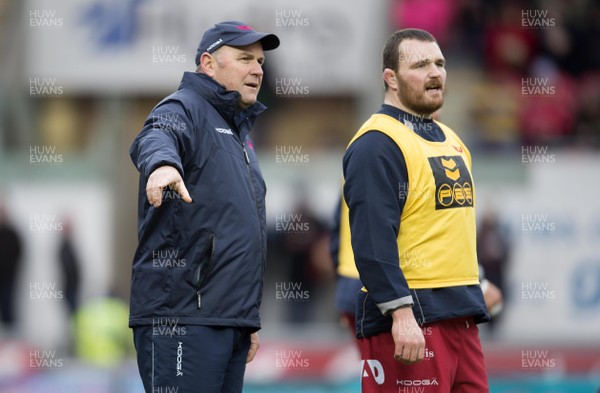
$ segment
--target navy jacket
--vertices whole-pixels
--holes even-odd
[[[260,327],[259,308],[261,303],[266,257],[265,185],[249,134],[257,115],[266,109],[259,101],[243,111],[238,111],[239,93],[227,90],[207,75],[185,72],[178,90],[160,102],[152,111],[130,149],[130,155],[140,174],[138,220],[138,246],[133,259],[130,316],[130,327],[160,324],[163,317],[180,324],[247,327],[257,331]],[[163,204],[157,209],[148,204],[145,188],[149,176],[158,166],[171,165],[179,171],[193,201],[190,205],[183,201],[175,191],[167,189],[163,192]]]

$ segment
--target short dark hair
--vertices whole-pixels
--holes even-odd
[[[435,42],[437,45],[437,40],[428,32],[422,29],[410,28],[399,30],[390,36],[383,49],[383,71],[387,68],[397,71],[399,64],[399,56],[400,58],[399,48],[402,41],[412,39],[425,42]],[[387,91],[388,86],[384,80],[384,86]]]

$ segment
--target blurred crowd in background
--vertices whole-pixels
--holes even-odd
[[[395,26],[400,27],[416,24],[436,35],[451,60],[449,67],[456,61],[472,75],[467,84],[473,91],[470,101],[463,103],[470,118],[469,127],[475,139],[472,151],[512,149],[516,146],[547,144],[588,148],[598,148],[599,139],[600,77],[600,54],[595,48],[600,26],[600,6],[598,2],[576,1],[441,1],[424,2],[416,0],[395,3],[393,11]]]

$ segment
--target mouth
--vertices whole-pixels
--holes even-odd
[[[245,83],[245,86],[255,89],[258,89],[259,88],[259,84],[254,82],[247,82],[249,83]]]
[[[428,92],[433,92],[435,93],[440,92],[441,94],[442,90],[442,84],[438,82],[434,82],[425,86],[425,90]]]

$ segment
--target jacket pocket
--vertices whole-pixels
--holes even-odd
[[[202,308],[202,295],[201,290],[209,275],[212,268],[213,256],[215,248],[215,235],[211,232],[209,235],[208,241],[203,250],[201,256],[199,263],[193,271],[192,283],[196,289],[197,303],[198,308]]]

